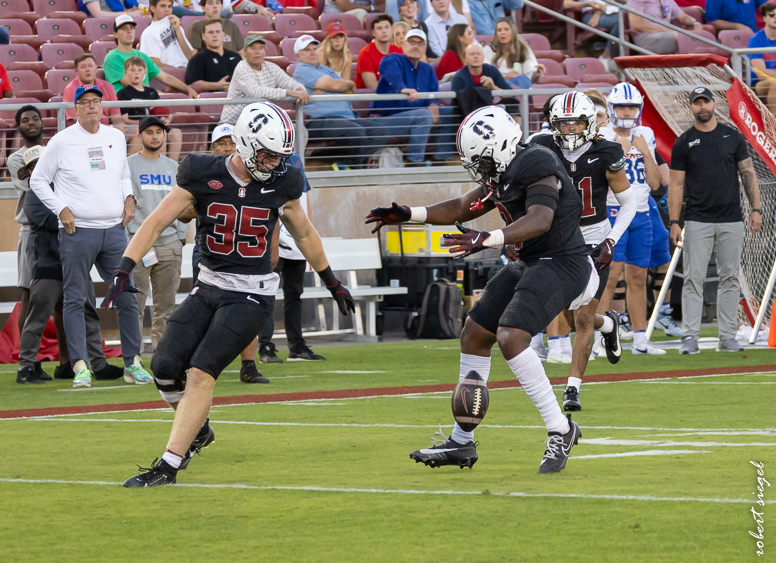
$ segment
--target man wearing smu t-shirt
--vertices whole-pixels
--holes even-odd
[[[684,248],[683,267],[684,282],[682,293],[682,344],[679,354],[699,354],[698,342],[702,313],[704,283],[711,254],[715,253],[719,282],[717,304],[719,339],[717,351],[738,352],[744,350],[735,340],[738,327],[737,318],[740,289],[738,278],[745,230],[742,219],[739,191],[739,176],[751,208],[748,223],[753,232],[758,231],[762,224],[758,183],[746,140],[739,131],[718,122],[714,115],[716,107],[712,92],[703,86],[691,91],[689,101],[695,124],[677,139],[672,149],[669,195],[670,234],[672,242]],[[679,218],[685,194],[686,200],[684,236],[679,225]]]
[[[376,89],[380,78],[379,67],[380,63],[385,56],[391,53],[402,53],[402,50],[391,42],[393,19],[390,15],[384,14],[374,18],[371,23],[371,27],[374,41],[366,46],[358,53],[355,83],[357,88]]]
[[[749,54],[752,66],[752,79],[757,95],[766,99],[766,103],[772,114],[776,109],[776,88],[771,87],[776,79],[776,53]],[[747,48],[770,47],[776,47],[776,2],[767,2],[760,7],[765,27],[750,37],[747,44]]]

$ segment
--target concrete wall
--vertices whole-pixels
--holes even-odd
[[[17,237],[20,226],[14,219],[16,210],[17,200],[13,199],[0,199],[0,251],[15,251],[17,247]]]

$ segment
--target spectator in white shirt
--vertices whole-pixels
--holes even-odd
[[[532,83],[537,82],[540,76],[546,71],[546,67],[538,61],[527,43],[519,37],[516,25],[510,17],[499,18],[496,27],[496,33],[492,43],[484,48],[486,63],[492,64],[498,68],[509,84],[525,89],[530,88]]]
[[[126,154],[127,150],[124,134],[115,128],[102,125],[102,91],[93,86],[79,87],[75,94],[78,122],[52,137],[32,174],[30,188],[45,206],[60,219],[59,240],[63,274],[64,304],[64,322],[71,362],[75,373],[73,387],[91,387],[92,374],[88,365],[84,310],[91,282],[90,271],[94,265],[106,283],[110,281],[127,245],[126,226],[135,215],[135,201]],[[143,369],[140,359],[141,341],[137,301],[129,291],[117,298],[119,331],[125,367],[124,376],[126,381],[141,384],[151,383],[152,377]]]
[[[150,0],[149,9],[153,17],[153,21],[141,34],[139,50],[149,56],[157,66],[185,68],[193,55],[191,46],[186,38],[179,18],[172,14],[172,0]]]
[[[287,75],[279,66],[264,60],[266,54],[265,39],[261,36],[248,36],[245,41],[245,59],[238,64],[232,77],[227,94],[227,98],[247,99],[256,98],[263,98],[267,100],[281,100],[287,97],[296,98],[301,105],[309,102],[309,97],[303,85]],[[228,123],[234,125],[242,110],[248,104],[225,105],[221,116],[220,123]]]
[[[478,32],[471,15],[470,6],[468,0],[460,0],[460,10],[457,8],[456,3],[451,0],[449,9],[451,13],[462,15],[466,18],[469,24],[476,33]],[[424,2],[425,12],[426,16],[434,13],[432,4],[432,0],[420,0]],[[484,2],[487,0],[475,0],[479,2]]]
[[[471,25],[469,21],[463,16],[450,10],[451,0],[431,0],[433,11],[425,21],[428,31],[428,40],[431,50],[438,55],[444,53],[446,49],[448,33],[453,25],[461,23]]]

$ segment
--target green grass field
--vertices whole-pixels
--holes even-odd
[[[776,352],[754,349],[743,354],[704,352],[697,356],[632,357],[627,351],[617,367],[600,360],[590,363],[588,374],[741,367],[736,375],[591,384],[582,387],[583,412],[574,415],[584,434],[563,472],[556,475],[537,475],[547,433],[535,408],[521,389],[492,390],[490,411],[477,432],[480,459],[473,469],[429,468],[409,460],[409,451],[428,446],[440,422],[445,433],[452,427],[448,393],[213,407],[211,417],[217,440],[178,475],[179,487],[128,491],[119,484],[164,451],[173,412],[153,410],[0,421],[0,561],[132,561],[180,559],[194,561],[440,561],[495,561],[647,562],[776,560],[776,490],[765,489],[766,507],[753,504],[757,473],[750,460],[763,461],[766,478],[776,482],[776,435],[773,402],[776,374],[750,372],[747,366],[776,364]],[[271,385],[249,387],[238,382],[236,370],[223,373],[215,389],[220,396],[455,383],[457,375],[457,342],[426,342],[317,348],[329,361],[261,366]],[[159,399],[152,386],[134,387],[118,382],[97,382],[91,390],[73,391],[66,381],[39,387],[15,385],[15,366],[0,367],[0,410],[125,403]],[[765,513],[765,556],[756,555],[752,506]],[[498,352],[494,351],[491,381],[514,379]],[[550,377],[567,376],[568,366],[547,366]]]

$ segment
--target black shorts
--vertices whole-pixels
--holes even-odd
[[[602,270],[598,270],[599,282],[598,289],[593,299],[600,300],[605,290],[608,280],[610,270],[610,266],[608,265]],[[599,245],[586,245],[589,252],[590,252]]]
[[[200,281],[181,305],[170,317],[162,338],[152,359],[151,369],[157,379],[181,379],[185,371],[191,367],[199,369],[217,379],[220,374],[260,333],[266,321],[271,318],[274,304],[274,296],[268,296],[223,290]]]
[[[543,331],[556,316],[569,306],[586,289],[591,275],[590,264],[586,255],[575,255],[527,262],[520,260],[510,263],[488,282],[483,295],[469,313],[472,320],[487,330],[495,334],[500,326],[516,328],[535,335]]]

